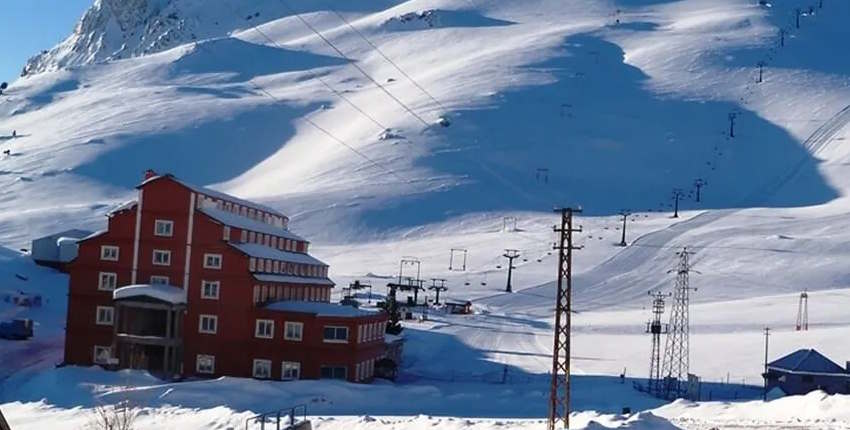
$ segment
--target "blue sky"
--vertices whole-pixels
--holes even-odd
[[[73,32],[74,26],[85,10],[93,4],[94,0],[2,0],[2,6],[0,24],[0,81],[12,82],[18,77],[23,66],[28,58],[42,50],[49,49]]]

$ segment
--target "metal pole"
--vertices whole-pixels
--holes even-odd
[[[767,399],[767,393],[768,371],[768,360],[769,336],[770,328],[765,326],[764,330],[765,344],[764,367],[764,376],[763,400],[766,401]]]

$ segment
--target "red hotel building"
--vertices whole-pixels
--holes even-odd
[[[288,218],[273,209],[183,182],[170,175],[157,175],[150,171],[138,187],[138,198],[108,213],[108,229],[80,240],[78,256],[71,264],[65,351],[66,364],[146,369],[166,377],[227,376],[284,379],[335,378],[358,382],[372,380],[375,362],[385,356],[384,331],[387,315],[329,303],[333,283],[327,276],[329,266],[308,254],[308,242],[288,230]]]

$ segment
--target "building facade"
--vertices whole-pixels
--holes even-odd
[[[384,329],[387,315],[329,303],[334,284],[327,276],[329,266],[308,254],[309,242],[288,230],[288,218],[273,209],[180,181],[172,176],[149,173],[138,187],[138,197],[108,214],[108,228],[80,240],[77,258],[69,264],[70,278],[65,354],[67,364],[147,369],[167,377],[226,376],[284,379],[337,378],[361,383],[372,380],[375,362],[385,355]]]
[[[766,387],[768,392],[775,392],[778,388],[784,395],[802,395],[818,389],[829,394],[850,394],[850,363],[844,368],[813,349],[801,349],[772,362],[767,365],[767,371],[763,375],[766,380]]]

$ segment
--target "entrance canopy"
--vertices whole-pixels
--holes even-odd
[[[181,288],[173,286],[157,284],[158,285],[144,284],[137,284],[118,288],[113,291],[113,299],[116,300],[140,298],[145,297],[154,299],[175,305],[186,304],[186,292]]]

